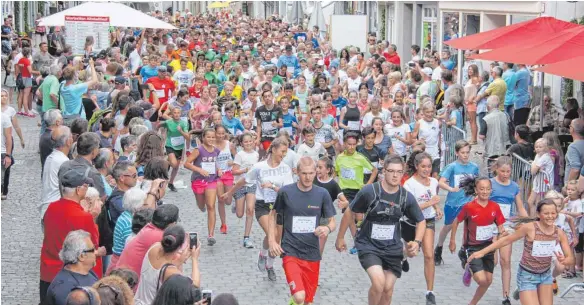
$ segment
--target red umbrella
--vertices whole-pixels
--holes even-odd
[[[567,29],[579,26],[573,23],[567,22],[550,17],[541,17],[500,28],[455,39],[443,42],[457,49],[471,49],[475,50],[486,49],[495,49],[512,45],[521,45],[527,40],[550,36]]]
[[[559,62],[546,65],[535,69],[535,70],[568,78],[584,82],[584,69],[581,67],[584,67],[584,55],[582,56],[573,58],[569,60]]]
[[[494,50],[471,56],[475,59],[492,60],[532,65],[536,65],[548,64],[566,60],[583,55],[584,53],[584,26],[577,26],[544,38],[538,38],[542,36],[536,36],[537,40],[525,41],[520,47],[516,46],[501,47]]]

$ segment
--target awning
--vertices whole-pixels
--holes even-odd
[[[41,19],[39,24],[42,26],[65,26],[65,16],[105,16],[109,17],[111,26],[120,27],[134,27],[143,28],[166,29],[177,29],[169,23],[147,15],[139,11],[120,3],[110,2],[87,2]]]
[[[566,60],[584,55],[584,26],[579,26],[562,31],[548,37],[536,35],[536,40],[531,39],[524,42],[520,47],[516,46],[512,46],[504,47],[471,56],[473,59],[477,59],[501,61],[513,63],[519,63],[529,65],[540,65],[549,64]]]
[[[541,17],[530,20],[484,32],[483,32],[443,42],[456,49],[470,49],[474,50],[489,49],[494,49],[516,45],[520,45],[527,39],[539,38],[552,36],[562,31],[579,26],[579,25],[561,20],[551,17]]]
[[[212,3],[207,7],[210,9],[221,8],[225,8],[229,7],[229,5],[231,1],[217,1]]]
[[[537,71],[543,72],[564,77],[584,82],[584,54],[583,56],[572,58],[572,59],[555,63],[546,65],[535,69]]]

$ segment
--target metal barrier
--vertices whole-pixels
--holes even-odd
[[[461,129],[454,126],[448,126],[442,121],[442,127],[441,131],[442,135],[442,144],[441,151],[442,149],[441,158],[441,168],[457,160],[455,149],[456,142],[460,140],[464,140],[466,137],[466,133]]]
[[[512,167],[511,180],[515,181],[519,186],[520,195],[526,209],[529,211],[529,197],[533,196],[532,201],[533,199],[534,204],[543,199],[546,192],[552,188],[547,177],[543,172],[539,172],[534,175],[531,172],[531,162],[526,160],[516,154],[512,154]],[[512,213],[516,213],[516,206],[512,204]]]
[[[416,112],[416,105],[415,101],[412,103],[410,103],[406,104],[405,114],[408,119],[408,122],[415,122]]]

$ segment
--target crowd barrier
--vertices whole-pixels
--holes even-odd
[[[466,139],[466,135],[465,131],[455,126],[447,126],[443,121],[441,130],[442,138],[442,147],[441,163],[442,167],[456,161],[457,157],[456,156],[455,145],[457,141]]]
[[[515,181],[519,185],[520,195],[526,209],[528,209],[528,198],[534,191],[535,203],[543,199],[545,192],[551,189],[549,182],[543,174],[535,175],[535,176],[531,174],[531,165],[530,161],[526,160],[515,154],[511,155],[512,161],[512,165],[511,180]],[[512,214],[516,212],[516,206],[512,204]],[[538,186],[538,190],[534,190],[534,183]]]

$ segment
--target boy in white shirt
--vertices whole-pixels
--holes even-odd
[[[303,140],[304,138],[304,143],[298,145],[296,151],[299,157],[307,156],[311,158],[316,162],[322,157],[327,155],[326,150],[322,144],[315,142],[316,131],[313,126],[308,126],[302,130]]]

